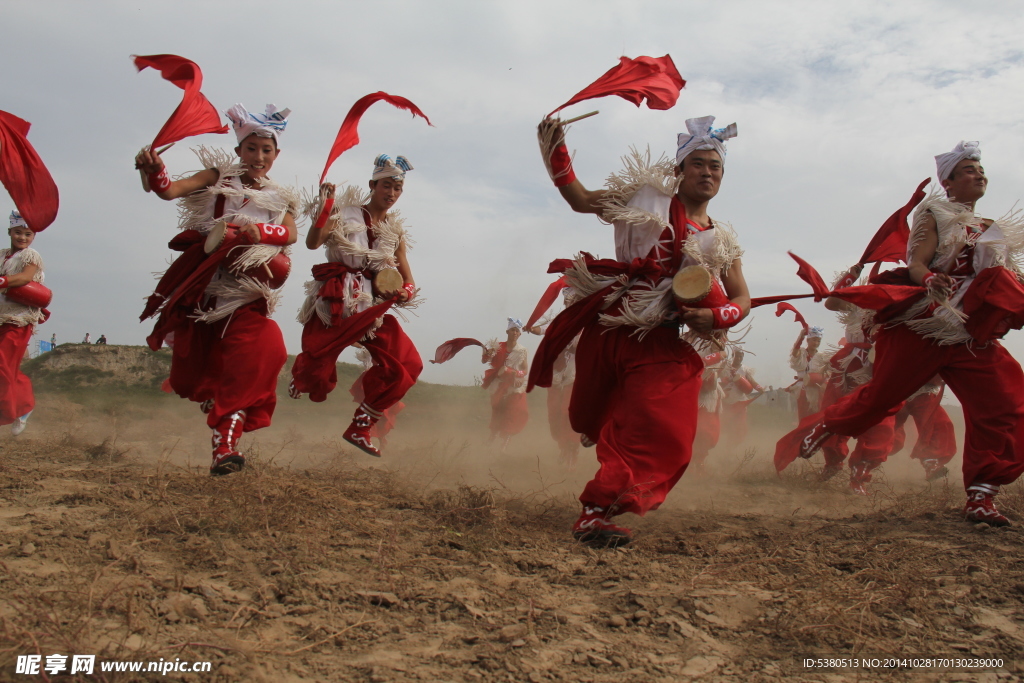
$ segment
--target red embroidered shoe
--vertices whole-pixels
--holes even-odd
[[[925,470],[925,477],[926,481],[934,481],[946,477],[948,474],[948,468],[936,459],[925,459],[921,461],[921,463]]]
[[[632,540],[632,533],[629,529],[616,525],[609,520],[609,512],[600,507],[585,504],[580,516],[574,524],[572,529],[573,537],[580,542],[601,547],[617,547],[629,544]]]
[[[828,437],[833,435],[825,429],[824,422],[819,422],[813,426],[811,430],[804,438],[801,443],[798,455],[802,458],[808,459],[814,455],[821,447],[823,443]]]
[[[372,443],[372,429],[380,417],[379,413],[363,403],[357,409],[349,426],[343,434],[343,439],[365,453],[375,457],[381,457],[381,451]]]
[[[302,393],[297,389],[293,380],[289,383],[288,390],[288,394],[290,398],[295,399],[302,399]]]
[[[210,471],[211,475],[217,476],[229,474],[241,470],[245,464],[245,457],[236,450],[237,442],[242,434],[246,415],[244,411],[237,411],[222,419],[218,425],[213,431],[212,441],[213,449]]]
[[[850,480],[849,484],[853,493],[864,496],[870,495],[866,485],[872,480],[871,469],[867,464],[863,464],[852,465],[850,469]]]
[[[999,493],[999,485],[975,484],[967,488],[967,502],[964,510],[967,521],[974,522],[984,522],[992,526],[1011,526],[1010,520],[999,512],[994,504],[994,497]]]

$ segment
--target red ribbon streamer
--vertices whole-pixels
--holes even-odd
[[[526,324],[525,329],[530,329],[545,313],[552,305],[563,288],[566,286],[567,279],[564,275],[548,286],[538,303]]]
[[[549,117],[568,106],[586,100],[611,95],[616,95],[638,106],[646,98],[648,109],[666,110],[674,106],[682,89],[686,82],[680,75],[669,55],[658,58],[643,56],[632,59],[622,56],[618,66],[612,68],[594,82],[575,95],[571,99],[548,114]]]
[[[889,217],[878,230],[867,247],[859,262],[861,264],[873,262],[900,262],[905,260],[910,231],[907,218],[913,210],[925,197],[924,187],[930,182],[930,178],[921,182],[909,202]]]
[[[59,206],[59,195],[57,187],[45,165],[27,138],[31,123],[0,110],[0,181],[10,195],[22,217],[33,232],[41,232],[55,220]]]
[[[132,56],[133,62],[139,71],[149,67],[160,71],[161,77],[185,91],[181,102],[155,137],[151,146],[153,149],[192,136],[208,133],[228,133],[228,126],[221,124],[218,112],[205,96],[200,92],[202,84],[202,72],[197,64],[180,56],[168,54],[145,56]]]
[[[323,182],[332,164],[341,154],[359,143],[359,138],[357,129],[361,117],[373,103],[383,100],[398,108],[409,111],[415,116],[423,117],[428,125],[432,125],[429,119],[414,103],[407,99],[399,96],[392,96],[385,92],[381,91],[364,96],[356,101],[346,116],[331,149],[319,182]]]
[[[796,322],[800,323],[806,332],[809,328],[808,323],[797,309],[790,304],[786,303],[778,303],[776,311],[776,316],[781,317],[785,311],[790,311],[794,313]]]
[[[469,346],[474,345],[484,347],[483,343],[473,338],[455,338],[445,342],[438,346],[435,352],[435,358],[429,362],[436,364],[440,364],[446,362],[452,358],[460,351]]]

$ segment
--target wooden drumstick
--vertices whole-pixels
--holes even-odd
[[[560,125],[564,126],[595,115],[599,114],[599,109],[561,122],[560,121]]]
[[[148,180],[147,175],[140,167],[139,170],[141,178],[142,186],[145,192],[149,193],[151,190]],[[157,151],[157,155],[161,155],[175,145],[174,141]]]

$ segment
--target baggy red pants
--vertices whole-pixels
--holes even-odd
[[[723,403],[721,422],[725,424],[726,430],[726,446],[733,449],[743,443],[749,433],[748,412],[749,399],[742,399],[732,403]]]
[[[703,468],[704,464],[709,453],[718,443],[721,431],[721,424],[719,412],[712,412],[703,407],[699,407],[697,414],[697,428],[693,444],[691,462],[694,467]]]
[[[885,462],[892,449],[894,436],[895,418],[890,416],[857,436],[857,444],[849,462],[851,468],[861,465],[866,465],[868,470],[876,468]],[[832,467],[841,467],[849,454],[848,443],[850,436],[834,435],[823,442],[822,449],[826,465]],[[822,398],[822,410],[825,410],[843,397],[842,388],[835,382],[828,382]]]
[[[387,445],[387,437],[391,430],[395,427],[397,416],[404,410],[405,406],[404,402],[399,401],[387,409],[382,411],[380,419],[372,425],[370,432],[372,436],[375,436],[380,439],[382,445]],[[363,387],[364,374],[357,377],[350,389],[350,393],[356,403],[360,404],[364,402],[365,398],[365,393]]]
[[[690,345],[680,339],[677,328],[661,327],[651,330],[641,341],[630,327],[606,327],[594,322],[583,331],[577,350],[577,374],[570,403],[570,422],[574,431],[586,435],[595,442],[599,469],[580,496],[581,502],[641,515],[660,506],[689,464],[696,429],[698,397],[704,368],[703,361]]]
[[[7,425],[12,423],[18,418],[32,411],[34,407],[34,396],[30,378],[23,374],[19,368],[33,333],[34,325],[17,326],[9,323],[0,325],[0,425]]]
[[[179,396],[198,402],[213,399],[214,405],[207,419],[208,426],[214,428],[226,417],[239,410],[247,411],[243,431],[247,432],[269,426],[276,406],[278,377],[287,359],[287,352],[279,326],[263,314],[265,302],[261,300],[240,308],[227,318],[211,323],[191,321],[175,330],[168,343],[173,347],[169,386]]]
[[[997,340],[984,345],[940,345],[930,342],[903,325],[882,329],[877,338],[873,379],[823,412],[823,423],[831,433],[855,436],[898,411],[901,403],[937,373],[960,400],[965,414],[966,434],[964,449],[963,476],[965,487],[977,483],[1004,485],[1015,481],[1024,470],[1024,371]]]
[[[895,437],[891,453],[895,454],[904,448],[906,437],[904,426],[909,417],[913,417],[918,433],[918,439],[909,457],[919,460],[934,459],[944,466],[953,458],[957,450],[954,426],[947,413],[941,404],[941,392],[931,394],[922,394],[907,402],[904,407],[895,417]]]
[[[547,391],[547,404],[550,434],[559,446],[563,453],[575,455],[580,447],[580,435],[573,431],[569,418],[569,405],[572,394],[573,384],[560,387],[550,387]]]
[[[423,363],[417,350],[394,316],[386,314],[380,327],[374,331],[374,339],[360,342],[369,352],[375,364],[363,374],[364,402],[374,410],[382,412],[402,399],[407,392],[415,383],[423,368]],[[338,349],[338,354],[328,354],[314,359],[307,353],[301,353],[292,370],[295,386],[301,391],[309,393],[310,399],[317,402],[325,400],[327,395],[337,386],[337,360],[343,349]],[[317,315],[304,325],[302,336],[302,347],[304,351],[321,348],[328,345],[336,337],[339,328],[326,327]]]
[[[490,400],[492,412],[489,426],[492,437],[497,436],[508,437],[519,433],[525,428],[529,416],[526,396],[524,392],[513,392],[513,384],[516,378],[515,373],[504,373],[494,381],[497,385],[492,394]]]

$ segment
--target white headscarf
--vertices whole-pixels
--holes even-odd
[[[818,326],[810,327],[806,336],[810,339],[815,338],[821,339],[823,336],[824,328]]]
[[[714,150],[719,154],[723,161],[726,155],[725,141],[737,136],[737,125],[733,123],[723,129],[713,129],[714,115],[686,120],[687,133],[680,133],[677,138],[676,164],[680,164],[692,152],[700,150]]]
[[[236,104],[224,113],[230,121],[238,142],[242,141],[250,135],[255,134],[260,137],[275,139],[275,144],[279,144],[279,135],[285,130],[291,109],[277,110],[276,106],[268,103],[264,114],[255,114],[250,112],[241,104]]]
[[[29,227],[25,220],[17,210],[12,210],[10,217],[10,228],[19,227]]]
[[[386,154],[381,154],[374,160],[374,167],[371,180],[378,180],[384,178],[396,178],[403,181],[406,173],[414,169],[404,156],[398,156],[393,160]]]
[[[509,317],[506,332],[514,328],[518,328],[521,332],[523,330],[524,326],[523,322],[521,320]]]
[[[938,179],[940,183],[945,180],[947,180],[954,169],[959,162],[966,159],[977,160],[981,160],[981,153],[978,141],[960,141],[952,151],[947,153],[935,156]]]

